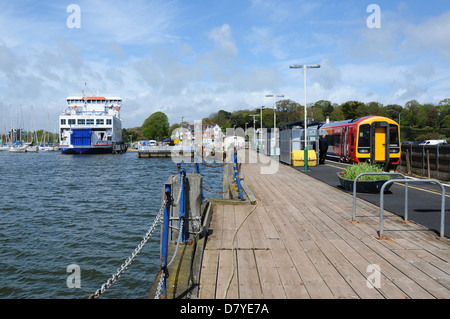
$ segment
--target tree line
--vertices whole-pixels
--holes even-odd
[[[443,99],[436,105],[431,103],[421,104],[415,100],[408,101],[405,105],[391,104],[385,106],[378,102],[365,103],[358,101],[349,101],[339,104],[326,100],[320,100],[307,106],[307,117],[312,120],[323,122],[328,118],[332,121],[338,121],[363,117],[369,115],[385,116],[394,120],[401,125],[402,140],[419,140],[439,138],[450,138],[450,99]],[[216,123],[224,129],[232,127],[251,127],[255,124],[256,128],[261,127],[261,108],[249,109],[231,112],[220,110],[203,119],[203,123]],[[304,119],[304,106],[292,100],[285,99],[276,102],[276,126]],[[274,127],[273,107],[262,107],[262,127]]]
[[[415,100],[408,101],[405,105],[391,104],[385,106],[378,102],[365,103],[358,101],[349,101],[339,104],[326,100],[320,100],[307,106],[307,118],[324,123],[327,118],[331,121],[337,121],[357,118],[372,115],[384,116],[393,119],[401,125],[401,137],[403,141],[409,141],[429,139],[450,139],[450,98],[441,100],[437,105],[431,103],[421,104]],[[227,128],[239,127],[243,128],[256,126],[256,128],[261,127],[261,112],[262,114],[262,127],[267,128],[274,127],[274,112],[273,107],[262,107],[251,109],[244,109],[231,112],[224,110],[217,111],[202,119],[203,124],[218,124],[224,132]],[[162,112],[155,112],[144,121],[141,127],[129,129],[123,129],[123,138],[125,142],[135,141],[139,139],[149,139],[162,140],[170,136],[171,132],[184,123],[175,123],[170,126],[167,116]],[[304,119],[304,106],[290,99],[284,99],[276,102],[276,126]]]

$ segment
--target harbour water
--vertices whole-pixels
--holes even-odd
[[[177,165],[169,158],[139,159],[136,153],[126,153],[122,155],[82,155],[75,156],[63,155],[59,152],[19,153],[0,152],[0,299],[36,299],[69,298],[86,299],[105,283],[131,254],[140,242],[151,225],[160,207],[163,184],[169,175],[177,173]],[[159,246],[160,230],[159,226],[136,259],[120,278],[100,298],[132,299],[146,298],[159,267]],[[204,186],[212,190],[221,191],[223,169],[200,165]],[[80,288],[68,288],[67,279],[71,274],[66,267],[75,264],[80,268]],[[193,163],[181,163],[188,173],[193,172]],[[222,195],[204,193],[208,197],[217,197]]]

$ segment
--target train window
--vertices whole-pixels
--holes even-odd
[[[353,132],[351,135],[351,141],[350,142],[351,146],[354,146],[354,138],[355,134]]]
[[[390,145],[393,146],[397,146],[399,145],[398,128],[396,125],[391,125],[390,128],[390,135],[389,133],[390,139]]]
[[[360,125],[359,129],[358,142],[358,152],[361,153],[370,153],[370,124],[362,124],[364,125]]]
[[[359,126],[359,134],[358,147],[370,147],[370,125],[368,124],[364,124]]]
[[[340,137],[342,137],[338,134],[333,134],[335,135],[329,135],[330,139],[329,140],[329,145],[332,146],[339,146],[340,144]]]

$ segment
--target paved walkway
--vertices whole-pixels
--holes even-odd
[[[357,220],[352,222],[352,196],[312,178],[281,163],[276,174],[260,174],[261,164],[242,164],[246,184],[257,198],[257,205],[214,205],[209,236],[205,248],[200,281],[200,299],[227,298],[254,299],[291,298],[402,298],[450,298],[450,240],[446,238],[440,239],[436,234],[417,224],[403,222],[401,218],[389,212],[385,213],[384,233],[387,238],[378,239],[379,219],[379,208],[365,201],[357,199]],[[368,288],[370,281],[376,286]]]

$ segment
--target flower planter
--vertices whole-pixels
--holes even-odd
[[[387,180],[366,181],[362,180],[358,180],[356,183],[356,190],[357,192],[368,193],[379,193],[383,185]],[[341,184],[341,185],[345,190],[349,191],[353,191],[354,180],[346,179],[340,176],[345,173],[340,171],[337,175]],[[385,191],[389,190],[389,189],[392,185],[392,183],[385,188]]]

